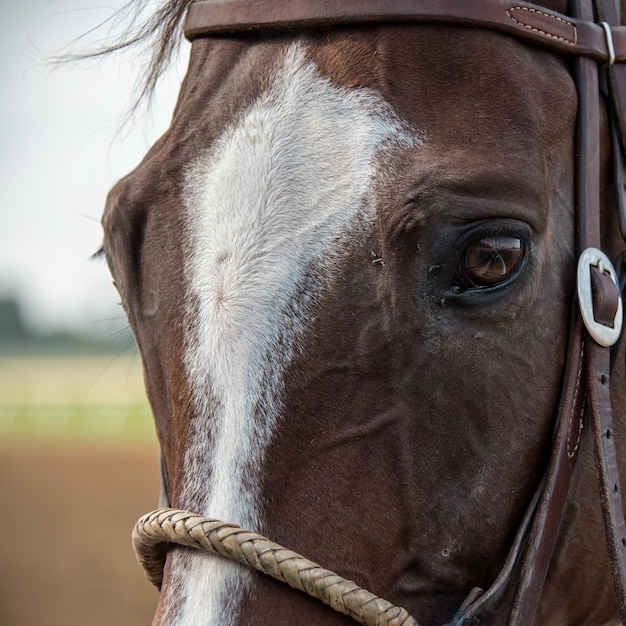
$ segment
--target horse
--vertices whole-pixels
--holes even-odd
[[[189,66],[169,128],[136,168],[110,191],[103,217],[105,255],[139,348],[162,455],[163,504],[258,532],[403,608],[422,625],[532,623],[551,626],[617,624],[624,604],[618,540],[604,540],[623,520],[618,478],[611,489],[598,490],[596,430],[615,449],[622,472],[626,458],[626,370],[617,317],[618,296],[596,296],[600,284],[621,292],[615,273],[626,250],[613,191],[619,143],[611,143],[612,109],[603,79],[584,88],[578,79],[624,67],[623,30],[615,16],[597,19],[584,1],[548,0],[541,6],[497,0],[464,3],[411,0],[319,3],[291,0],[169,0],[162,9],[164,41],[187,12],[186,34],[192,41]],[[161,553],[165,563],[154,624],[349,624],[352,619],[237,562],[176,544],[172,539]],[[593,262],[590,297],[576,280],[587,225],[597,218],[604,261]],[[592,312],[590,325],[614,332],[611,363],[595,389],[592,366],[612,351],[578,313],[601,300],[615,302],[609,318]],[[595,415],[610,393],[614,426],[596,426]],[[585,109],[597,107],[597,147],[588,137]],[[585,195],[598,197],[599,214],[578,218]],[[521,610],[518,580],[533,590],[530,611]],[[477,597],[496,597],[488,611],[470,613]],[[601,52],[581,51],[587,31]],[[586,185],[584,170],[597,171],[597,181]]]

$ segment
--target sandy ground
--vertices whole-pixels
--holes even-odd
[[[130,532],[137,518],[156,507],[158,492],[158,459],[155,447],[148,445],[126,446],[85,444],[62,445],[58,444],[10,444],[0,442],[0,500],[2,507],[0,518],[0,626],[7,626],[122,626],[149,625],[157,599],[157,591],[147,582],[135,560],[130,541]]]

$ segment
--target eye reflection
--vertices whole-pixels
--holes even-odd
[[[492,287],[507,280],[517,271],[524,257],[525,250],[522,242],[518,237],[486,237],[474,242],[467,248],[459,265],[456,270],[454,283],[457,288],[466,289]]]

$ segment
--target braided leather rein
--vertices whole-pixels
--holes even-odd
[[[405,609],[398,607],[298,554],[260,535],[243,529],[235,525],[211,519],[182,510],[163,508],[142,517],[134,528],[132,538],[138,560],[144,569],[149,580],[160,589],[168,544],[177,544],[233,559],[272,577],[321,601],[337,611],[351,617],[358,622],[367,626],[419,626]]]
[[[599,71],[606,72],[610,91],[609,105],[617,179],[621,178],[626,144],[626,27],[620,26],[616,4],[610,0],[594,0],[599,23],[594,23],[592,0],[572,0],[574,19],[526,2],[503,0],[438,0],[368,0],[333,2],[274,0],[196,0],[188,10],[186,25],[187,38],[255,31],[387,22],[442,23],[491,29],[575,58],[579,111],[576,205],[579,262],[578,303],[573,311],[564,381],[555,425],[552,455],[547,469],[522,522],[502,570],[488,590],[473,589],[448,626],[470,626],[496,613],[516,575],[518,579],[508,626],[525,626],[533,621],[555,545],[578,452],[570,443],[580,436],[584,416],[591,421],[605,527],[618,609],[626,624],[626,531],[614,442],[609,389],[610,372],[610,348],[620,337],[622,309],[617,277],[609,259],[600,251],[599,206]],[[141,518],[133,531],[133,543],[138,559],[151,582],[160,588],[168,545],[176,544],[231,558],[269,575],[324,602],[332,608],[368,626],[419,626],[404,608],[396,607],[344,578],[263,537],[230,524],[175,509],[159,509]],[[626,240],[626,203],[624,186],[616,185],[622,232]]]

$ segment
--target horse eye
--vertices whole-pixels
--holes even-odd
[[[495,286],[505,281],[516,273],[524,259],[525,249],[521,239],[514,237],[485,237],[472,243],[466,250],[456,271],[454,282],[457,289],[487,288]]]

